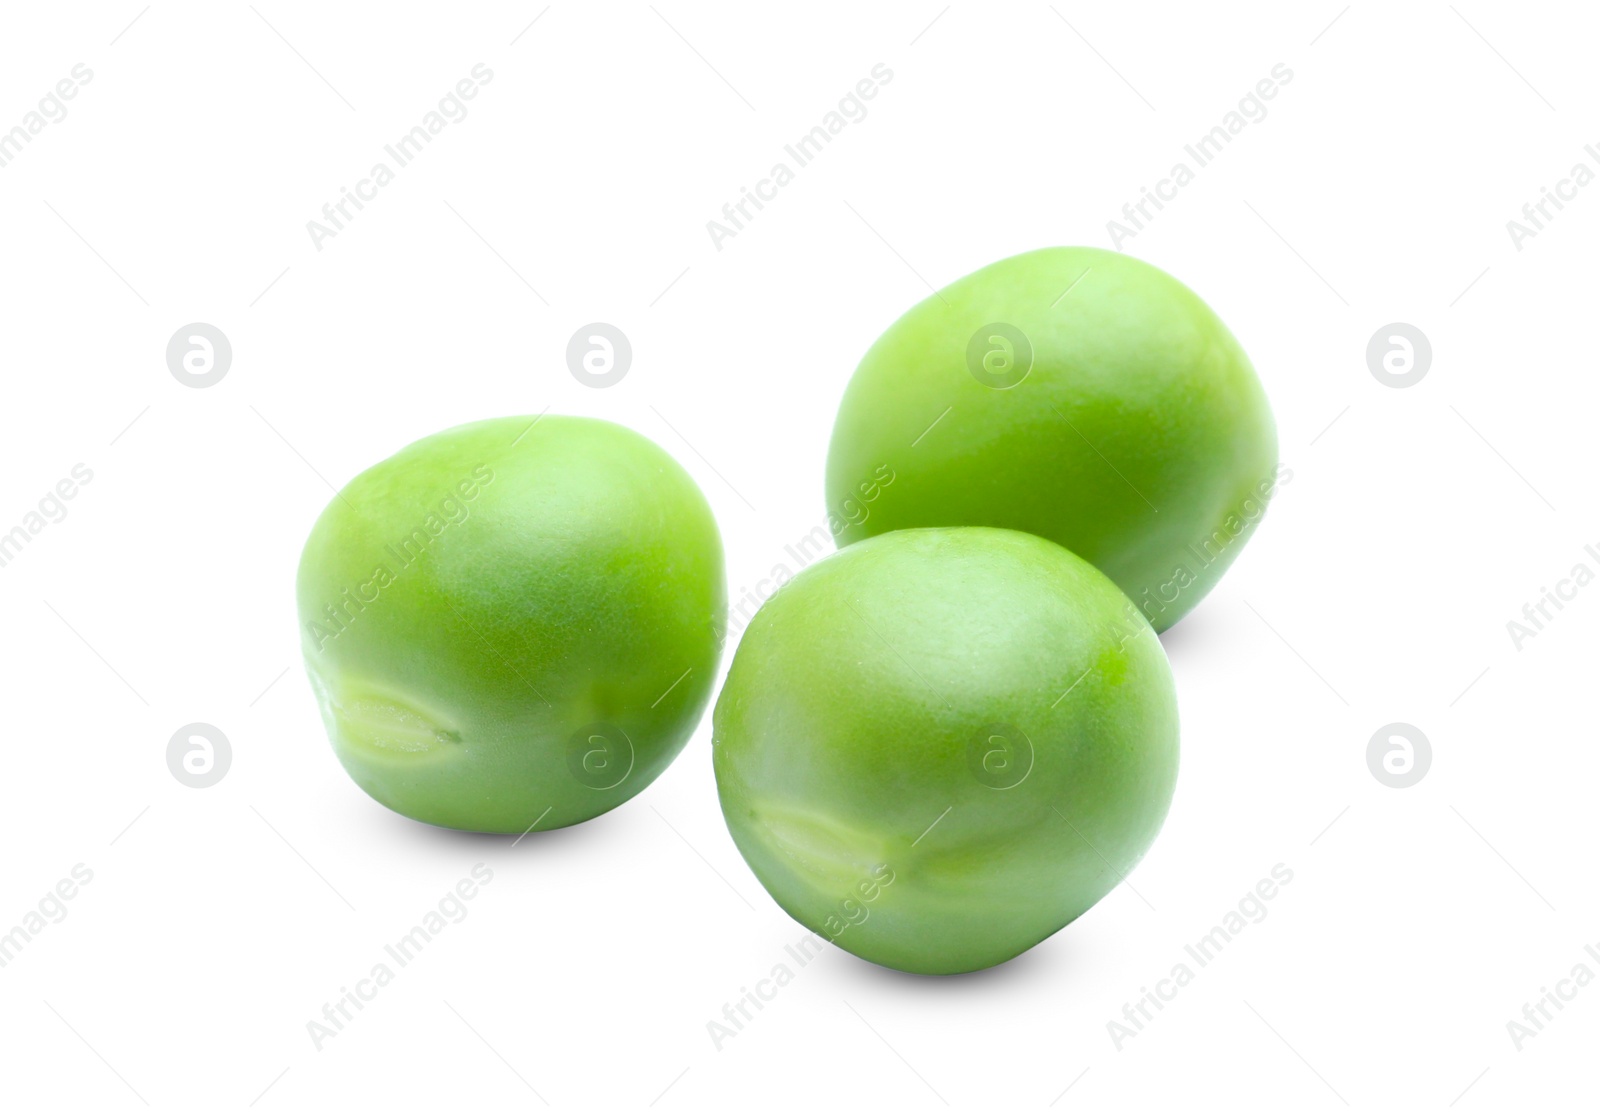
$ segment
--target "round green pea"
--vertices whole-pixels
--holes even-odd
[[[715,676],[726,609],[722,546],[711,510],[693,480],[662,448],[635,432],[600,420],[551,416],[492,419],[453,428],[416,442],[354,478],[324,509],[305,544],[297,588],[305,663],[337,756],[356,783],[381,804],[422,822],[473,831],[520,832],[575,824],[614,808],[648,786],[682,749],[703,713]]]
[[[726,823],[741,853],[773,898],[801,924],[869,961],[914,973],[953,974],[991,967],[1025,951],[1084,913],[1124,878],[1151,845],[1169,808],[1178,768],[1178,721],[1174,685],[1163,649],[1152,628],[1110,580],[1071,552],[1031,534],[988,528],[901,530],[855,544],[801,571],[759,610],[740,642],[714,712],[714,767]]]
[[[1036,533],[1068,548],[1101,569],[1133,599],[1159,632],[1176,622],[1214,586],[1253,532],[1278,481],[1276,433],[1266,396],[1244,351],[1219,318],[1186,286],[1152,265],[1113,251],[1060,246],[1011,257],[966,276],[910,309],[871,346],[848,385],[834,428],[827,466],[828,509],[842,545],[900,528],[986,524]]]

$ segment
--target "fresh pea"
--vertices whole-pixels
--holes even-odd
[[[387,807],[424,822],[471,831],[520,832],[579,823],[617,806],[648,786],[684,746],[704,710],[714,680],[726,607],[721,541],[711,511],[693,480],[664,450],[637,433],[600,420],[548,416],[493,419],[453,428],[416,442],[354,478],[324,509],[303,549],[297,587],[305,662],[337,756],[359,787]]]

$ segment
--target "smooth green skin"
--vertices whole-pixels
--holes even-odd
[[[337,756],[356,783],[381,804],[416,820],[457,829],[517,833],[578,823],[616,807],[646,787],[682,749],[703,713],[714,680],[726,610],[722,547],[712,512],[693,480],[664,450],[636,432],[599,420],[549,416],[502,418],[459,426],[418,441],[354,478],[320,515],[301,555],[297,586],[305,661]],[[626,743],[584,730],[592,723],[609,723],[626,735]],[[332,605],[346,614],[340,630],[323,608]]]
[[[834,428],[827,469],[828,508],[841,546],[899,528],[982,524],[1023,530],[1054,540],[1095,564],[1135,600],[1158,631],[1173,625],[1211,589],[1244,545],[1263,513],[1277,475],[1276,433],[1267,399],[1244,351],[1216,315],[1187,286],[1147,263],[1110,250],[1060,247],[1013,256],[966,276],[908,310],[867,351],[846,391]],[[984,324],[1013,324],[1031,341],[1032,369],[1019,384],[1000,390],[979,381],[968,369],[968,342]]]
[[[1156,635],[1111,581],[1073,554],[1034,535],[986,527],[898,531],[851,546],[805,569],[762,606],[741,640],[714,712],[714,764],[724,816],[738,848],[773,898],[800,923],[866,960],[913,973],[953,974],[986,968],[1015,957],[1077,918],[1120,882],[1153,842],[1170,805],[1178,768],[1178,714],[1171,671]],[[1033,760],[1013,786],[995,787],[974,772],[969,745],[993,722],[1017,726],[1032,744]]]

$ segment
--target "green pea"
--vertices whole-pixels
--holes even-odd
[[[1152,628],[1111,581],[1076,555],[1035,535],[988,528],[898,530],[851,546],[803,570],[762,606],[742,638],[714,712],[714,766],[726,823],[741,853],[774,899],[800,923],[862,958],[901,970],[945,975],[981,969],[1011,959],[1077,918],[1120,882],[1150,846],[1169,808],[1179,763],[1175,689],[1165,654]]]
[[[305,661],[336,754],[355,782],[382,805],[423,822],[474,831],[519,832],[579,823],[619,805],[649,785],[682,749],[702,714],[714,681],[726,608],[721,542],[711,511],[693,480],[664,450],[636,432],[599,420],[550,416],[494,419],[453,428],[418,441],[356,477],[326,506],[304,547],[297,586]]]
[[[1171,626],[1212,588],[1252,534],[1279,479],[1275,429],[1267,399],[1244,351],[1218,317],[1191,290],[1153,266],[1115,252],[1089,248],[1050,248],[1008,258],[962,278],[909,310],[874,343],[857,368],[837,415],[827,466],[829,509],[842,545],[896,529],[931,526],[984,525],[1024,530],[1058,542],[1094,564],[1133,598],[1158,631]]]

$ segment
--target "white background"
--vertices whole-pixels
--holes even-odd
[[[0,1103],[114,1108],[605,1107],[1160,1108],[1202,1100],[1238,1108],[1498,1108],[1592,1104],[1600,987],[1588,987],[1519,1051],[1506,1025],[1600,943],[1593,676],[1600,585],[1584,591],[1519,650],[1505,626],[1600,542],[1594,499],[1594,269],[1600,186],[1584,190],[1519,252],[1505,226],[1600,141],[1592,14],[1575,5],[1233,4],[551,5],[132,4],[8,5],[0,21],[0,129],[10,129],[79,62],[94,78],[0,173],[1,532],[81,462],[95,477],[0,575],[9,738],[0,786],[0,932],[15,926],[80,861],[94,878],[0,975]],[[474,418],[546,411],[604,416],[652,436],[694,473],[719,515],[735,598],[823,518],[824,453],[837,399],[861,352],[904,308],[991,260],[1050,243],[1110,244],[1106,225],[1280,62],[1294,75],[1257,121],[1123,249],[1177,274],[1210,302],[1250,351],[1273,402],[1291,480],[1221,587],[1165,639],[1181,692],[1184,767],[1168,826],[1136,874],[1079,922],[1004,968],[951,980],[900,976],[829,948],[720,1051],[705,1027],[804,933],[765,896],[724,831],[710,769],[709,715],[679,760],[640,798],[592,823],[521,840],[436,831],[389,813],[358,791],[334,760],[299,665],[291,580],[301,542],[334,486],[419,436]],[[319,1051],[305,1027],[480,860],[495,878],[432,946]],[[305,228],[480,61],[494,73],[469,110],[319,252]],[[704,227],[880,62],[894,77],[853,124],[719,252]],[[1116,1047],[1106,1027],[1280,861],[1294,882],[1138,1036]],[[617,324],[635,349],[626,379],[597,391],[567,372],[567,338],[592,320]],[[227,734],[234,765],[214,788],[186,788],[167,771],[167,739],[196,720]],[[168,338],[196,320],[224,330],[235,356],[219,385],[192,390],[167,371]],[[1431,338],[1431,371],[1407,390],[1380,385],[1365,363],[1369,337],[1398,320]],[[1433,765],[1414,788],[1388,788],[1367,769],[1368,738],[1396,720],[1424,731]]]

